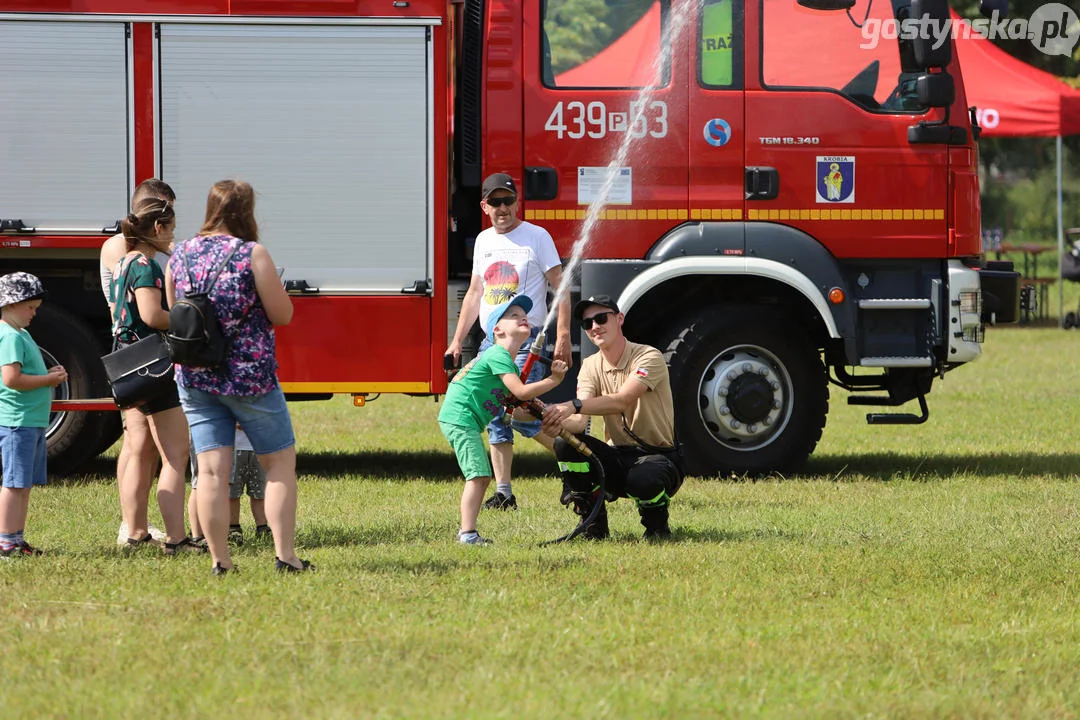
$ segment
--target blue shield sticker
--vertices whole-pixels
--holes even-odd
[[[855,200],[855,156],[816,156],[816,202],[833,204],[840,203],[848,203],[853,204]]]

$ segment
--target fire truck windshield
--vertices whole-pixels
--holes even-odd
[[[911,55],[910,42],[898,37],[899,24],[892,14],[892,3],[861,0],[851,14],[807,9],[792,2],[765,0],[762,4],[763,31],[762,56],[763,79],[767,87],[800,88],[837,92],[863,108],[877,112],[918,114],[926,111],[916,100],[913,80],[917,75],[903,58]]]
[[[663,50],[663,29],[670,20],[671,0],[604,0],[598,3],[585,3],[568,0],[548,0],[542,6],[542,65],[545,86],[550,87],[624,88],[667,84],[666,62],[659,62],[663,52],[665,61],[671,50]]]

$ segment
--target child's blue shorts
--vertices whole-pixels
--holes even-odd
[[[26,489],[36,485],[45,485],[47,481],[46,459],[47,451],[45,429],[34,427],[12,427],[0,426],[0,464],[2,464],[2,483],[4,488]]]

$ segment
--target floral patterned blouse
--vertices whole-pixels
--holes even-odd
[[[149,336],[156,331],[144,322],[139,314],[135,293],[136,289],[146,287],[157,288],[161,294],[162,309],[168,309],[164,289],[164,273],[159,265],[141,253],[129,253],[120,260],[113,272],[113,282],[110,291],[114,304],[113,317],[113,336],[123,343],[131,343]]]
[[[210,294],[223,334],[231,343],[225,362],[215,368],[194,368],[178,365],[176,376],[181,386],[219,395],[240,396],[253,396],[265,394],[278,387],[274,330],[257,295],[251,264],[251,254],[255,244],[227,235],[194,237],[178,246],[170,259],[169,266],[178,300],[190,292],[203,292],[213,273],[234,247],[239,247],[220,274]]]

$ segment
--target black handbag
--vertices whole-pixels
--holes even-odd
[[[116,404],[122,409],[138,407],[164,394],[175,387],[174,365],[170,357],[168,345],[161,334],[156,333],[129,345],[124,346],[101,358]]]
[[[149,336],[123,346],[118,337],[114,339],[113,351],[101,358],[113,396],[119,408],[124,409],[139,407],[175,388],[174,365],[171,359],[167,342],[163,334],[156,332]],[[130,263],[124,267],[121,277],[126,279]]]

